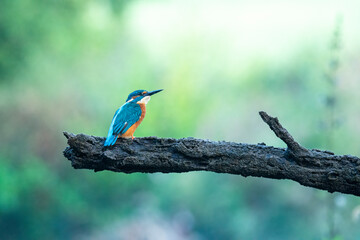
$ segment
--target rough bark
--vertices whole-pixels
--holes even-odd
[[[354,156],[346,155],[335,155],[331,152],[305,148],[295,141],[286,129],[282,127],[277,118],[271,117],[264,112],[259,112],[262,118],[276,134],[280,138],[287,144],[287,149],[267,146],[263,143],[254,145],[229,142],[217,142],[191,138],[177,139],[150,137],[130,139],[120,139],[113,147],[103,147],[105,138],[64,132],[69,145],[64,151],[64,156],[71,161],[73,167],[77,169],[91,169],[97,171],[108,170],[118,172],[131,173],[135,172],[152,173],[157,172],[168,173],[172,172],[209,171],[220,173],[225,173],[276,179],[291,179],[305,186],[326,190],[330,192],[339,192],[360,196],[360,159]]]

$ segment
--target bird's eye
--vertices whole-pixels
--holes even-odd
[[[146,94],[147,92],[145,90],[143,93],[142,91],[142,95]]]

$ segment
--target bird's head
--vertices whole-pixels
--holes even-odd
[[[150,91],[151,92],[144,90],[137,90],[129,94],[127,99],[126,102],[128,102],[132,101],[136,103],[138,103],[138,102],[147,104],[150,99],[150,96],[155,94],[163,90],[164,89],[158,89],[160,90]]]

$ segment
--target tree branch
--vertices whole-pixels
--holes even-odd
[[[266,112],[260,111],[259,113],[264,122],[268,124],[270,128],[276,135],[278,137],[286,143],[288,147],[288,150],[294,154],[295,155],[307,155],[310,153],[307,149],[303,147],[293,139],[293,138],[288,132],[285,128],[282,127],[277,118],[274,118],[268,115]]]
[[[328,151],[312,150],[306,149],[296,142],[286,129],[282,127],[277,118],[273,118],[264,112],[259,112],[262,118],[276,134],[280,138],[287,144],[288,149],[277,148],[263,144],[244,144],[229,142],[217,142],[191,138],[177,139],[150,137],[130,139],[119,139],[113,147],[103,147],[105,138],[80,134],[76,135],[64,132],[65,136],[68,140],[69,147],[64,150],[64,156],[72,162],[72,166],[77,169],[92,169],[96,171],[108,170],[118,172],[131,173],[135,172],[152,173],[157,172],[168,173],[172,172],[209,171],[220,173],[226,173],[276,179],[291,179],[303,185],[332,192],[340,192],[360,196],[360,159],[354,156],[346,155],[340,156]]]

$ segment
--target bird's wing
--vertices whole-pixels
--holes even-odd
[[[138,104],[130,103],[126,103],[126,104],[122,106],[119,110],[119,112],[114,116],[113,129],[113,133],[111,134],[116,135],[123,134],[134,124],[140,119],[141,113],[142,112],[140,107]]]

